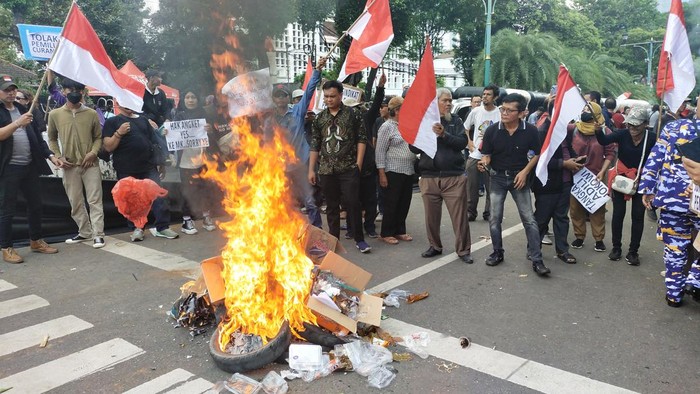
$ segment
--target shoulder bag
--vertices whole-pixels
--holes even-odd
[[[640,157],[640,162],[636,176],[634,179],[629,178],[623,175],[616,175],[612,183],[612,189],[620,193],[628,195],[634,195],[637,193],[638,183],[641,174],[641,170],[643,166],[644,162],[644,158],[648,137],[649,131],[647,130],[645,135],[641,159]],[[619,164],[619,158],[618,161]]]

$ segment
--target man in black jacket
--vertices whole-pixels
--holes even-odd
[[[465,163],[462,151],[467,147],[469,140],[461,119],[451,114],[452,104],[452,94],[447,88],[440,88],[437,92],[439,110],[441,123],[433,125],[433,131],[437,137],[437,151],[432,159],[418,148],[410,146],[411,151],[420,154],[419,167],[421,177],[419,181],[419,185],[424,205],[426,229],[430,246],[421,256],[427,258],[442,254],[443,247],[440,237],[440,225],[442,214],[442,201],[446,204],[455,232],[455,250],[460,259],[468,264],[474,263],[471,257],[471,241],[467,210],[468,201],[466,193],[467,179],[465,173]]]
[[[15,264],[24,262],[22,258],[13,248],[12,235],[12,221],[16,210],[17,190],[21,191],[27,203],[27,209],[30,243],[30,249],[34,252],[49,254],[58,253],[57,249],[50,246],[42,239],[41,229],[42,215],[41,186],[39,180],[39,174],[47,175],[53,173],[45,160],[50,159],[54,165],[61,166],[62,162],[50,151],[47,144],[34,124],[32,114],[27,112],[27,108],[15,102],[17,86],[9,75],[0,76],[0,245],[4,261]]]

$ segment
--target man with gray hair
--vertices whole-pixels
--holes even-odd
[[[433,159],[415,146],[409,146],[412,152],[420,154],[420,158],[418,166],[421,177],[419,181],[419,185],[424,205],[426,229],[430,246],[426,251],[422,253],[422,257],[429,258],[442,254],[443,247],[440,237],[440,225],[442,214],[442,204],[444,200],[449,213],[455,234],[455,250],[460,259],[468,264],[474,263],[471,254],[471,243],[469,223],[467,215],[467,198],[466,191],[467,179],[465,175],[465,163],[462,151],[467,147],[469,140],[460,117],[451,115],[452,103],[452,92],[444,87],[437,90],[438,106],[441,118],[439,123],[434,124],[432,129],[437,137],[437,150]]]

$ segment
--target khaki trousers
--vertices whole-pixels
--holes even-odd
[[[102,180],[100,167],[96,165],[88,168],[78,166],[71,168],[64,169],[63,184],[71,206],[71,215],[73,219],[78,226],[79,235],[86,238],[104,237],[104,216],[102,194]],[[90,214],[88,214],[85,203],[86,199],[90,209]],[[85,198],[83,195],[83,190],[85,190]]]
[[[587,230],[586,225],[586,215],[588,212],[578,201],[575,197],[571,196],[570,199],[570,216],[574,231],[575,239],[585,239]],[[605,236],[605,218],[606,208],[603,204],[595,213],[589,214],[592,234],[595,241],[602,241]]]
[[[460,256],[470,254],[471,248],[470,231],[467,210],[467,176],[456,176],[452,177],[432,178],[420,177],[419,185],[424,205],[426,229],[429,242],[432,247],[437,250],[443,250],[440,235],[440,228],[442,213],[442,202],[444,201],[449,213],[455,236],[455,251]]]

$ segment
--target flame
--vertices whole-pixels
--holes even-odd
[[[216,183],[225,192],[224,207],[232,219],[220,225],[228,241],[221,254],[224,267],[222,273],[225,284],[225,304],[228,317],[221,322],[219,344],[225,350],[231,334],[239,330],[243,333],[259,335],[265,343],[278,334],[284,322],[288,321],[293,333],[304,331],[303,322],[316,323],[316,318],[306,305],[312,282],[313,263],[306,255],[300,240],[306,222],[299,212],[293,208],[293,200],[285,170],[287,162],[296,160],[293,150],[279,130],[275,130],[274,139],[262,142],[262,136],[247,118],[234,118],[230,124],[232,129],[239,134],[240,146],[237,158],[226,163],[224,170],[218,170],[216,163],[210,163],[202,177]],[[245,68],[237,40],[234,36],[225,38],[226,45],[233,46],[211,56],[211,64],[219,93],[226,82]]]

